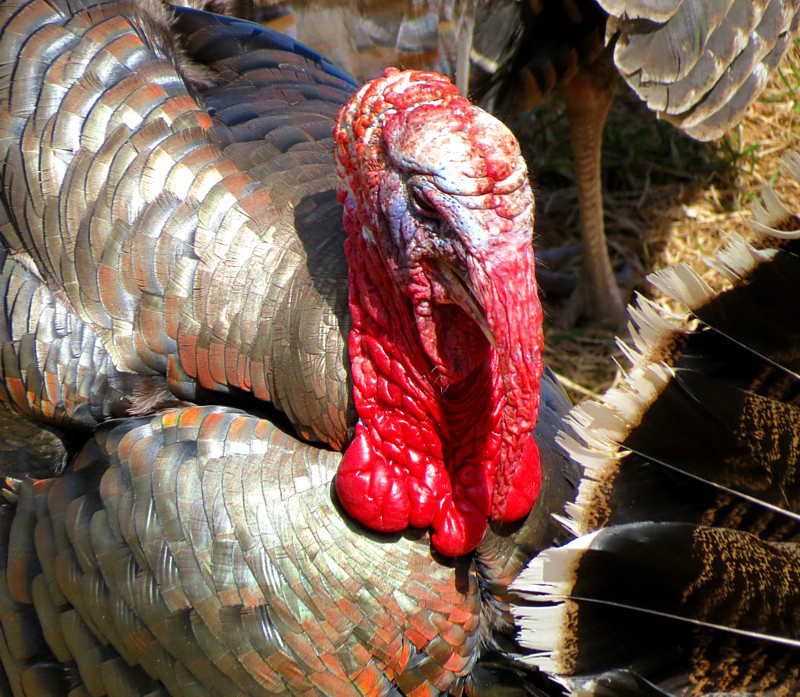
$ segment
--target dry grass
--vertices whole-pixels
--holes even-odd
[[[800,202],[800,185],[779,174],[782,154],[797,147],[796,135],[800,119],[800,50],[796,44],[763,94],[749,109],[739,127],[727,137],[713,143],[696,143],[654,116],[621,85],[604,136],[603,170],[607,233],[619,265],[638,266],[646,272],[684,261],[699,271],[716,288],[722,283],[702,264],[703,257],[712,253],[726,236],[735,232],[750,238],[750,205],[764,182],[775,182],[776,190],[786,203]],[[537,236],[539,247],[557,246],[577,238],[577,198],[567,130],[560,104],[556,100],[539,108],[531,120],[518,127],[534,174],[537,197]],[[617,360],[622,360],[611,331],[598,327],[579,328],[565,332],[546,325],[546,360],[563,379],[574,402],[604,391],[618,379]],[[663,305],[669,304],[646,282],[639,289]]]

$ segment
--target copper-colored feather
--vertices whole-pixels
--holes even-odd
[[[0,225],[5,246],[0,275],[6,312],[0,317],[3,345],[2,404],[9,418],[45,440],[30,447],[45,464],[34,473],[58,478],[7,483],[0,538],[10,563],[0,577],[1,660],[14,694],[205,695],[297,693],[338,694],[488,690],[505,680],[543,681],[507,655],[515,645],[507,585],[534,550],[558,533],[549,517],[574,490],[573,466],[553,446],[541,448],[545,472],[539,501],[527,521],[488,530],[482,551],[451,561],[433,555],[426,534],[376,535],[354,524],[338,506],[330,486],[341,454],[302,437],[342,448],[354,422],[345,349],[349,326],[341,208],[336,199],[330,128],[355,85],[343,72],[295,42],[236,21],[181,9],[175,23],[161,5],[120,2],[77,6],[34,0],[0,7],[0,49],[14,63],[20,50],[37,51],[38,60],[0,79],[0,197],[10,214]],[[550,444],[566,402],[551,375],[545,379],[538,431]],[[253,412],[180,402],[189,398],[212,403],[237,401]],[[498,654],[475,675],[486,653]]]

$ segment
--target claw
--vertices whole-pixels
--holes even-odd
[[[5,477],[4,485],[2,492],[3,497],[10,503],[15,505],[18,503],[19,497],[17,490],[21,483],[20,479],[9,477]]]

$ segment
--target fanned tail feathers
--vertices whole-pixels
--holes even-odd
[[[562,445],[584,468],[584,480],[564,522],[578,538],[564,547],[543,552],[520,576],[514,586],[521,596],[516,610],[523,644],[533,650],[527,660],[554,674],[577,695],[787,695],[800,693],[800,311],[800,220],[786,209],[768,188],[756,212],[755,227],[768,235],[753,246],[736,237],[709,263],[731,282],[731,288],[717,295],[688,267],[680,266],[654,274],[654,284],[689,308],[686,317],[671,316],[643,297],[631,311],[633,347],[624,347],[632,365],[622,386],[606,394],[600,402],[580,405],[569,416],[575,436],[562,436]],[[800,158],[792,156],[785,168],[796,177],[800,174]]]

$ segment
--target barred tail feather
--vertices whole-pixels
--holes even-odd
[[[756,215],[756,226],[773,235],[753,246],[736,237],[709,263],[731,282],[731,288],[717,295],[685,265],[658,273],[653,282],[689,308],[681,322],[642,299],[632,311],[634,347],[625,349],[633,364],[622,386],[606,394],[600,402],[578,406],[569,416],[574,436],[561,436],[565,448],[584,468],[584,478],[566,524],[578,537],[564,547],[545,551],[519,577],[514,587],[521,596],[516,609],[523,644],[532,650],[527,660],[554,674],[577,695],[629,695],[800,694],[800,312],[800,222],[769,191]]]

